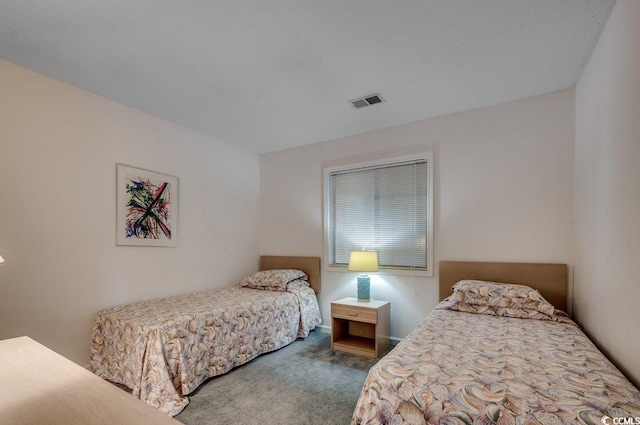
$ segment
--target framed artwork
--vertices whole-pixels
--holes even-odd
[[[117,180],[116,245],[178,247],[178,181],[177,177],[137,168],[117,163],[116,168]]]

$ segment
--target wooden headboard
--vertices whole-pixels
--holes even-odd
[[[260,256],[260,271],[276,269],[294,269],[301,270],[307,274],[309,283],[316,293],[319,293],[321,289],[321,261],[320,257],[281,256]]]
[[[566,264],[530,263],[471,262],[455,261],[439,261],[439,295],[441,300],[450,295],[452,285],[461,280],[470,279],[519,284],[526,285],[538,290],[544,298],[557,308],[566,311],[567,307],[568,270]]]

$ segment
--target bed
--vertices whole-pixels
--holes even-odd
[[[172,416],[177,415],[189,402],[186,396],[207,379],[224,373],[253,359],[261,354],[274,351],[308,334],[321,320],[315,293],[320,291],[320,259],[316,257],[261,256],[260,272],[247,277],[238,285],[233,287],[132,303],[105,309],[97,314],[92,333],[90,366],[95,375],[130,388],[134,396]]]
[[[405,338],[370,370],[354,411],[352,424],[589,424],[615,423],[612,418],[640,418],[640,392],[617,370],[563,311],[566,307],[567,265],[547,264],[456,262],[443,261],[440,265],[440,304]],[[531,287],[501,285],[490,282],[503,282]]]

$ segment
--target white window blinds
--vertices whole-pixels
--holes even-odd
[[[327,220],[329,265],[344,265],[348,263],[350,250],[363,248],[378,251],[380,268],[422,270],[430,270],[431,245],[428,241],[431,235],[431,199],[429,174],[430,161],[424,158],[414,160],[330,171],[327,176]]]

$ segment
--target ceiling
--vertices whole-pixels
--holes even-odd
[[[576,84],[616,0],[326,0],[83,0],[3,0],[0,9],[0,58],[34,70],[203,133],[214,138],[256,153],[265,153],[318,142],[565,89]],[[385,102],[357,110],[348,100],[379,92]]]

